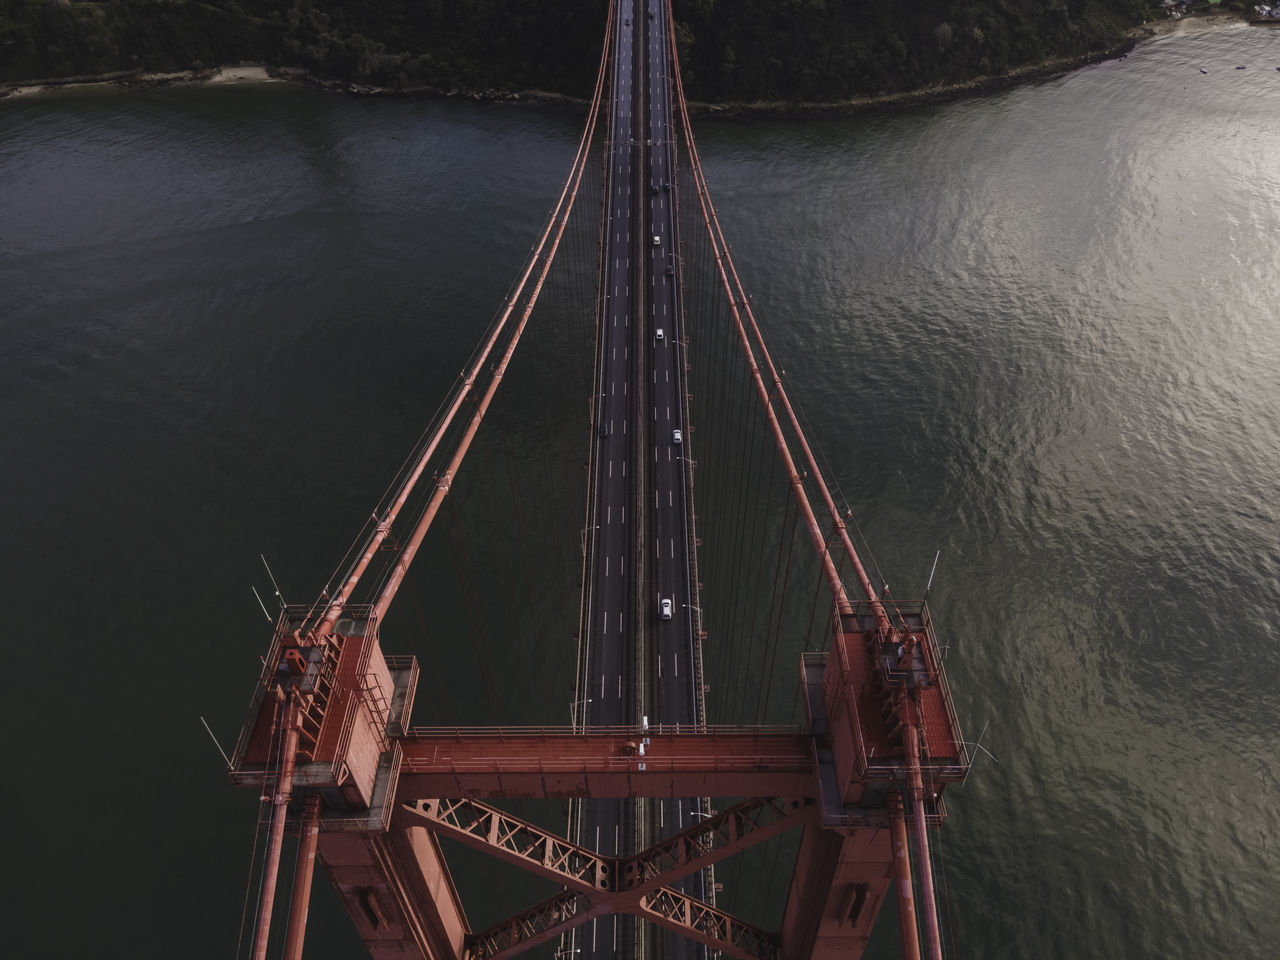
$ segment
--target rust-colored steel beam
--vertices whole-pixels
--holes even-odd
[[[632,893],[592,897],[583,893],[565,891],[469,939],[470,949],[468,960],[503,960],[529,949],[596,917],[614,913],[633,914],[742,960],[775,960],[780,955],[777,935],[763,931],[672,887],[661,887],[641,898]]]
[[[375,833],[357,833],[338,830],[322,832],[318,855],[371,957],[404,960],[463,960],[469,926],[437,838],[422,827]]]
[[[447,836],[588,895],[625,894],[635,899],[810,820],[815,807],[811,802],[773,798],[754,798],[709,818],[637,854],[623,858],[606,857],[482,801],[459,799],[404,800],[400,809]]]
[[[637,854],[622,860],[617,875],[620,889],[644,895],[716,863],[811,819],[816,807],[810,802],[780,798],[756,798],[744,802],[703,821]]]
[[[924,789],[920,763],[919,732],[915,724],[909,721],[905,726],[903,737],[909,767],[908,772],[913,826],[915,834],[919,868],[922,908],[925,924],[925,939],[929,960],[942,960],[941,939],[934,891],[924,803]]]
[[[425,799],[402,801],[399,810],[421,817],[421,824],[443,835],[563,885],[571,890],[590,895],[615,891],[616,861],[485,803],[476,800]]]
[[[817,796],[811,735],[795,732],[757,732],[747,728],[674,733],[649,731],[645,756],[639,757],[640,732],[613,728],[577,730],[568,727],[471,730],[414,730],[398,741],[403,755],[398,793],[399,797],[564,797]]]
[[[769,838],[802,821],[810,820],[813,804],[765,798],[748,801],[631,858],[605,857],[481,801],[444,799],[409,800],[401,803],[401,822],[422,822],[431,830],[565,886],[564,892],[491,928],[469,941],[476,957],[510,956],[536,945],[592,917],[607,913],[634,913],[738,957],[772,957],[776,952],[778,939],[677,890],[671,884],[693,872]]]
[[[299,737],[300,713],[295,695],[288,695],[286,702],[283,727],[283,741],[280,776],[272,799],[273,809],[256,930],[253,960],[265,960],[268,944],[288,806],[290,801]]]
[[[919,938],[910,866],[910,858],[902,797],[895,793],[886,798],[891,827],[895,874],[898,887],[898,896],[900,928],[904,952],[904,960],[920,960]]]
[[[779,956],[779,943],[776,935],[758,929],[681,891],[668,887],[664,887],[643,899],[637,915],[741,960],[773,960]]]
[[[597,896],[621,894],[634,900],[812,819],[815,808],[811,802],[778,798],[755,798],[707,819],[635,855],[619,858],[607,857],[479,800],[432,799],[402,801],[402,823],[424,821],[427,827],[460,842],[550,879],[584,895]]]
[[[283,960],[301,960],[307,921],[319,830],[321,799],[317,793],[306,797],[295,869],[295,878]]]
[[[565,891],[472,937],[468,960],[503,960],[548,941],[589,920],[608,913],[610,908],[603,902],[593,903],[587,894],[571,891]]]

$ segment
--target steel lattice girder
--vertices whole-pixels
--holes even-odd
[[[777,935],[762,931],[676,889],[665,887],[642,899],[639,915],[721,951],[744,960],[773,960],[779,956],[779,939]]]
[[[772,837],[794,826],[813,809],[813,804],[803,800],[776,798],[753,798],[705,820],[633,856],[622,859],[618,873],[620,888],[643,895]]]
[[[428,799],[404,801],[401,809],[425,819],[427,828],[565,885],[565,891],[472,937],[474,957],[490,959],[517,954],[592,918],[607,913],[634,913],[735,956],[747,958],[772,958],[778,954],[777,936],[761,931],[667,885],[805,821],[814,809],[812,801],[756,797],[708,819],[638,854],[621,858],[605,857],[477,800]]]
[[[617,862],[489,805],[475,800],[426,799],[403,801],[401,809],[415,813],[423,818],[427,827],[468,845],[583,893],[612,892]]]
[[[593,904],[589,895],[574,891],[563,892],[470,938],[469,960],[493,960],[515,954],[555,938],[568,930],[608,911],[607,903]]]

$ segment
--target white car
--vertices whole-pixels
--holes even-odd
[[[664,598],[660,600],[660,618],[663,620],[672,620],[672,600],[669,598]]]
[[[672,436],[672,442],[674,445],[678,445],[682,444],[682,431],[678,429],[674,429]]]
[[[657,328],[655,332],[655,341],[664,341],[664,328]]]

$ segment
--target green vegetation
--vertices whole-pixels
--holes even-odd
[[[581,96],[588,94],[595,75],[607,3],[603,0],[125,0],[0,0],[0,82],[138,70],[165,72],[247,61],[305,68],[320,78],[394,88],[544,90]],[[713,102],[767,100],[824,101],[960,81],[1058,57],[1080,56],[1119,43],[1125,29],[1154,14],[1148,0],[759,0],[673,0],[688,96]]]
[[[1147,0],[785,0],[675,0],[683,25],[680,37],[687,89],[700,100],[767,100],[830,101],[860,95],[911,90],[926,85],[961,82],[979,75],[1003,74],[1016,67],[1062,57],[1077,57],[1118,44],[1127,29],[1154,14]]]

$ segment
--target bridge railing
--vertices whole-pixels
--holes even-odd
[[[801,734],[805,732],[801,726],[793,724],[779,725],[713,725],[668,723],[664,724],[650,724],[646,731],[640,725],[560,726],[477,726],[455,727],[413,727],[408,730],[405,738],[451,738],[458,741],[472,738],[493,737],[504,739],[527,739],[547,737],[588,737],[594,735],[635,735],[656,734],[664,736],[740,736],[744,738]]]
[[[929,671],[930,679],[940,692],[940,699],[946,715],[950,736],[957,751],[955,768],[962,770],[968,767],[970,760],[967,748],[963,740],[941,653],[938,645],[927,602],[923,601],[887,601],[884,606],[893,619],[901,619],[913,633],[923,633],[924,654]],[[858,604],[859,608],[871,609],[869,604]]]

